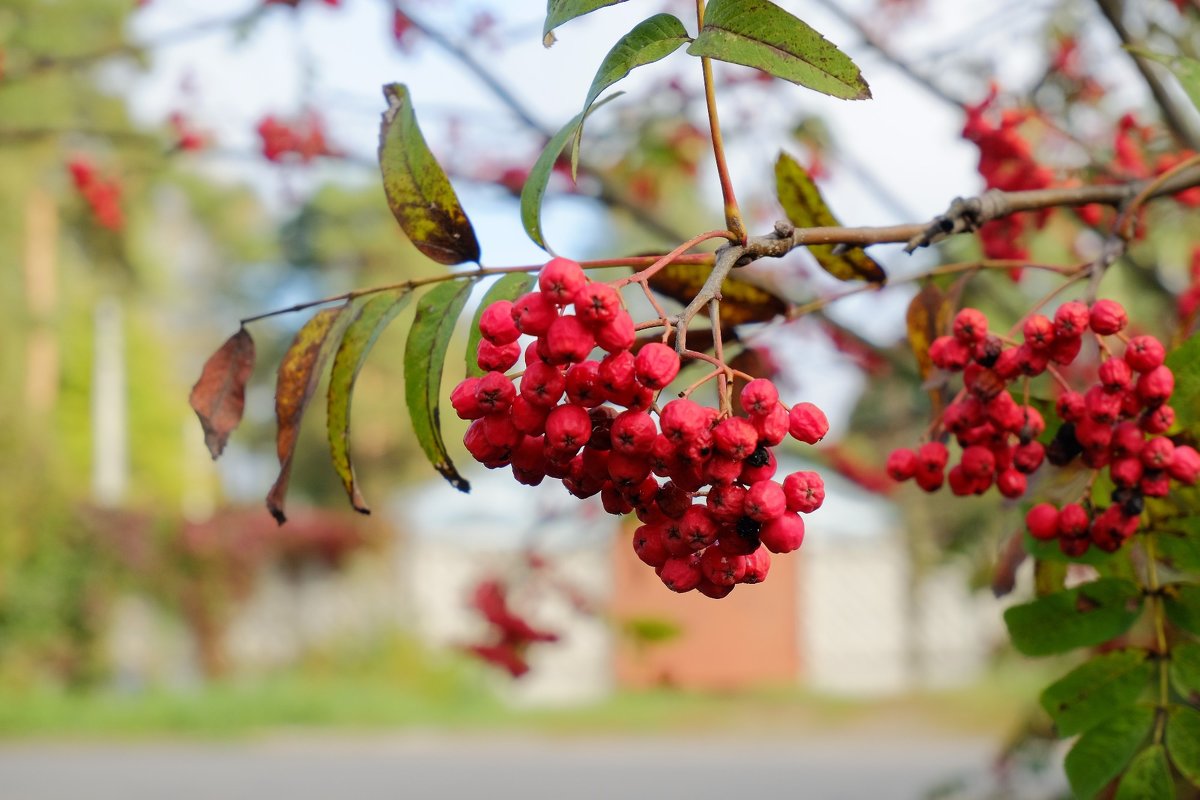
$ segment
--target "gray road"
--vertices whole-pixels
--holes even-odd
[[[0,746],[0,800],[356,800],[430,798],[497,800],[508,798],[587,800],[617,798],[672,800],[807,798],[839,800],[921,798],[931,787],[957,777],[977,780],[985,774],[992,745],[983,740],[911,740],[855,738],[753,742],[742,739],[725,740],[477,738],[473,737],[274,737],[254,742],[141,744],[16,744]]]

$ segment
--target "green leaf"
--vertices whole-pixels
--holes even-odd
[[[1200,712],[1188,707],[1179,707],[1172,710],[1168,719],[1166,729],[1166,748],[1172,762],[1181,774],[1193,785],[1200,786]]]
[[[1190,700],[1200,696],[1200,643],[1189,642],[1175,646],[1171,651],[1170,666],[1170,674],[1172,682],[1179,693]]]
[[[1119,635],[1128,629],[1137,618],[1141,610],[1142,594],[1137,584],[1124,579],[1102,578],[1066,591],[1044,596],[1028,603],[1011,607],[1003,615],[1014,645],[1023,654],[1034,656],[1062,653],[1080,647],[1098,645]]]
[[[1093,797],[1121,772],[1150,733],[1156,717],[1156,710],[1150,707],[1134,707],[1087,731],[1078,739],[1065,758],[1065,771],[1075,795],[1083,800]]]
[[[384,87],[384,93],[389,105],[383,115],[380,134],[379,159],[385,193],[392,212],[406,235],[423,254],[441,264],[449,265],[480,261],[480,248],[473,227],[465,214],[449,180],[429,149],[417,123],[407,87],[402,84],[391,84]]]
[[[541,227],[541,212],[542,204],[551,173],[567,142],[583,122],[589,111],[579,113],[554,135],[546,145],[530,172],[521,193],[521,217],[526,233],[538,246],[550,251],[544,239]],[[623,94],[618,92],[593,105],[591,112]]]
[[[469,492],[470,485],[459,473],[447,453],[440,426],[440,388],[446,352],[456,324],[474,284],[474,279],[461,279],[437,285],[420,299],[406,345],[404,360],[405,392],[408,410],[418,442],[433,466],[453,486],[463,492]]]
[[[803,21],[768,0],[710,0],[699,35],[687,51],[691,55],[711,58],[756,68],[775,76],[828,95],[844,99],[866,99],[871,96],[869,88],[852,60]]]
[[[828,207],[815,183],[805,168],[790,155],[781,152],[775,167],[777,196],[790,222],[798,228],[838,226],[839,222]],[[865,280],[876,283],[886,282],[886,273],[876,262],[861,249],[852,249],[836,253],[834,245],[811,245],[807,248],[824,270],[840,280]]]
[[[1161,744],[1155,744],[1141,751],[1133,760],[1119,784],[1114,800],[1169,800],[1176,797],[1164,748]]]
[[[547,47],[551,45],[554,40],[550,33],[558,26],[572,19],[592,12],[601,8],[617,4],[628,0],[547,0],[547,10],[543,32],[544,42]]]
[[[1180,583],[1174,583],[1163,586],[1164,606],[1168,619],[1174,624],[1193,634],[1200,635],[1200,584]]]
[[[1200,570],[1200,531],[1193,530],[1200,519],[1191,517],[1180,521],[1180,531],[1160,532],[1155,536],[1160,560],[1177,570]]]
[[[1200,434],[1200,334],[1194,334],[1166,356],[1165,364],[1175,373],[1175,387],[1170,403],[1176,412],[1176,425],[1194,434]]]
[[[1195,107],[1200,110],[1200,61],[1186,56],[1162,54],[1131,46],[1125,48],[1140,57],[1156,61],[1169,67]]]
[[[476,358],[477,348],[482,337],[479,327],[480,319],[485,309],[493,303],[502,300],[514,300],[531,290],[534,282],[534,277],[526,273],[512,273],[505,275],[492,284],[483,297],[474,316],[468,339],[465,356],[466,364],[466,375],[471,376],[480,376],[485,373],[479,366]]]
[[[1129,649],[1110,652],[1091,659],[1045,689],[1040,700],[1042,706],[1054,721],[1059,735],[1063,737],[1075,735],[1132,706],[1155,674],[1155,669],[1145,650]]]
[[[364,302],[357,302],[334,358],[327,398],[327,434],[334,467],[342,481],[353,508],[361,513],[370,513],[358,487],[350,455],[350,416],[352,396],[358,374],[379,335],[411,299],[411,289],[398,288],[372,295]]]
[[[302,419],[310,399],[320,380],[324,365],[332,349],[330,343],[337,340],[336,329],[347,305],[343,305],[319,311],[298,331],[280,363],[277,375],[275,406],[277,425],[276,442],[280,471],[266,498],[267,509],[280,525],[285,522],[284,504]]]
[[[664,58],[690,39],[682,23],[671,14],[662,13],[653,16],[641,22],[619,40],[604,58],[594,78],[584,103],[583,112],[586,116],[592,104],[603,91],[628,75],[634,68],[655,62]],[[577,175],[578,157],[583,125],[582,120],[575,130],[571,156],[572,178]]]

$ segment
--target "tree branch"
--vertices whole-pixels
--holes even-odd
[[[1146,83],[1161,111],[1168,128],[1180,145],[1193,150],[1200,150],[1200,135],[1192,122],[1169,92],[1166,86],[1146,61],[1135,53],[1129,50],[1129,46],[1139,46],[1124,23],[1122,17],[1123,10],[1121,0],[1096,0],[1097,6],[1120,40]]]

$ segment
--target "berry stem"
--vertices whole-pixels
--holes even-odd
[[[709,121],[714,157],[722,191],[726,224],[728,228],[734,235],[735,240],[742,243],[746,241],[747,233],[736,198],[726,159],[722,134],[719,120],[711,60],[707,57],[701,57],[701,63],[706,103]],[[698,31],[703,29],[706,0],[696,0],[696,14]]]
[[[1146,561],[1146,584],[1144,588],[1149,596],[1155,632],[1155,643],[1159,673],[1158,700],[1157,716],[1154,734],[1154,743],[1161,743],[1163,739],[1169,701],[1169,660],[1170,650],[1165,628],[1165,616],[1164,599],[1160,590],[1160,584],[1157,567],[1156,539],[1154,534],[1148,534],[1143,538]]]
[[[721,364],[725,365],[722,330],[720,320],[720,301],[715,297],[710,300],[709,312],[714,343],[714,355]],[[721,415],[732,415],[732,382],[728,366],[724,366],[718,377],[718,391]]]
[[[722,238],[733,240],[737,238],[732,232],[725,230],[713,230],[698,235],[683,243],[667,254],[657,257],[643,270],[625,278],[620,279],[612,283],[613,288],[619,289],[632,282],[644,282],[666,266],[675,263],[680,263],[685,252],[698,244],[711,239]],[[715,256],[706,254],[704,258],[715,260]]]
[[[1146,184],[1124,207],[1114,221],[1111,229],[1112,233],[1127,242],[1133,238],[1133,229],[1139,211],[1146,201],[1174,177],[1182,172],[1200,164],[1200,155],[1195,155],[1164,171]]]

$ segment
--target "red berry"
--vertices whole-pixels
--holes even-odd
[[[1175,420],[1175,411],[1170,405],[1162,404],[1146,412],[1140,421],[1139,426],[1145,433],[1154,434],[1164,433],[1171,428]]]
[[[787,509],[788,503],[783,487],[771,480],[761,480],[751,485],[747,492],[744,508],[745,514],[756,521],[763,522],[780,517]]]
[[[650,475],[651,470],[650,461],[643,456],[628,454],[617,451],[612,451],[608,459],[608,469],[609,477],[614,485],[620,488],[626,489],[638,486]],[[549,420],[547,429],[549,433]]]
[[[746,571],[741,582],[748,584],[758,584],[764,582],[768,574],[771,562],[770,552],[765,547],[761,546],[751,554],[746,557]]]
[[[1127,323],[1127,315],[1123,307],[1115,301],[1104,299],[1095,302],[1090,309],[1089,322],[1090,326],[1095,333],[1102,335],[1111,335],[1120,332]]]
[[[771,380],[763,378],[756,378],[745,385],[740,394],[741,405],[747,414],[754,416],[762,416],[769,413],[778,405],[779,399],[778,391]]]
[[[670,441],[678,446],[698,437],[708,427],[708,417],[703,408],[689,399],[682,398],[670,401],[663,407],[660,417],[661,431]]]
[[[634,385],[635,381],[635,358],[631,352],[622,350],[605,356],[600,362],[597,376],[600,385],[609,399],[619,399],[627,395]]]
[[[805,528],[803,519],[797,514],[789,512],[767,522],[761,527],[760,536],[761,544],[774,554],[791,552],[799,548],[803,543]]]
[[[1109,465],[1109,474],[1114,484],[1119,487],[1134,487],[1138,485],[1144,473],[1143,463],[1136,457],[1115,458]]]
[[[815,444],[824,438],[829,428],[829,423],[824,413],[812,403],[805,402],[796,404],[789,413],[789,432],[792,437],[807,444]]]
[[[468,377],[458,384],[452,392],[450,398],[452,406],[460,419],[469,420],[479,419],[487,413],[476,399],[475,393],[480,381],[479,377]]]
[[[767,450],[767,461],[757,466],[749,460],[741,461],[742,467],[738,480],[743,483],[748,485],[773,478],[778,468],[778,462],[773,451]]]
[[[1171,370],[1165,366],[1159,366],[1142,374],[1138,379],[1136,385],[1137,394],[1144,404],[1151,407],[1164,403],[1171,395],[1174,389],[1174,376]]]
[[[548,330],[551,324],[558,316],[558,311],[553,302],[548,296],[540,292],[535,291],[526,294],[517,299],[512,306],[512,319],[521,333],[542,337]]]
[[[637,380],[645,387],[655,390],[661,389],[670,383],[678,373],[680,368],[680,358],[673,348],[659,342],[645,344],[638,352],[635,362],[635,372]]]
[[[1091,523],[1089,516],[1081,505],[1074,503],[1063,506],[1059,513],[1057,523],[1060,535],[1069,538],[1077,538],[1086,536]]]
[[[1054,321],[1056,339],[1069,339],[1081,337],[1088,329],[1090,317],[1089,309],[1084,303],[1077,301],[1070,301],[1060,306],[1056,311]]]
[[[988,320],[982,312],[974,308],[963,308],[955,315],[952,328],[954,337],[964,344],[969,345],[983,341],[988,336]]]
[[[636,332],[634,323],[630,315],[622,309],[607,323],[595,327],[594,332],[597,345],[609,353],[630,349],[636,341]]]
[[[697,592],[707,597],[714,599],[721,599],[729,595],[734,589],[736,584],[725,585],[714,583],[706,578],[702,578],[695,588]]]
[[[774,405],[767,414],[751,416],[751,421],[759,434],[759,443],[769,447],[773,447],[780,444],[788,434],[790,421],[789,411],[781,405]]]
[[[1165,349],[1156,337],[1142,334],[1129,340],[1124,355],[1124,359],[1132,369],[1138,372],[1148,372],[1163,364],[1165,356]]]
[[[1031,507],[1026,516],[1026,526],[1030,533],[1035,539],[1044,540],[1054,539],[1059,534],[1059,511],[1055,506],[1049,503],[1041,503]]]
[[[1086,411],[1086,403],[1082,394],[1073,391],[1069,391],[1062,394],[1056,402],[1056,411],[1059,417],[1067,422],[1077,422],[1082,419]]]
[[[535,362],[527,367],[521,379],[520,394],[529,402],[535,405],[549,408],[555,406],[562,396],[565,389],[565,379],[562,373],[556,367],[540,362]]]
[[[729,484],[738,481],[743,471],[743,460],[719,454],[709,458],[704,465],[704,475],[711,484]]]
[[[590,438],[592,431],[591,419],[586,409],[573,404],[565,404],[553,408],[546,419],[545,432],[547,449],[557,455],[577,453]]]
[[[584,272],[578,263],[565,258],[557,257],[547,263],[540,272],[538,278],[539,290],[558,306],[565,306],[571,303],[575,295],[587,282]]]
[[[1028,474],[1037,470],[1043,462],[1045,455],[1045,448],[1039,441],[1031,441],[1026,444],[1021,445],[1014,449],[1012,459],[1013,467],[1020,472]]]
[[[710,547],[705,550],[700,560],[701,570],[705,578],[715,584],[723,586],[731,586],[737,583],[744,577],[747,566],[745,555],[731,555],[715,547]]]
[[[488,373],[481,377],[475,387],[475,399],[479,406],[486,413],[505,411],[510,407],[517,393],[516,389],[511,380],[502,373],[493,371]]]
[[[716,541],[719,531],[718,523],[713,519],[710,511],[703,505],[691,505],[682,516],[680,523],[683,537],[693,550],[700,550],[712,544]]]
[[[513,367],[520,357],[522,348],[519,343],[515,341],[504,345],[497,345],[485,338],[481,338],[478,344],[476,361],[479,367],[486,371],[493,371],[504,372]]]
[[[1023,335],[1026,344],[1035,351],[1045,351],[1054,343],[1056,336],[1054,324],[1046,317],[1040,314],[1034,314],[1025,320],[1023,327]]]
[[[1101,383],[1107,391],[1114,392],[1124,391],[1131,385],[1133,372],[1129,364],[1124,359],[1109,358],[1099,368],[1098,376]]]
[[[500,300],[489,305],[481,314],[479,325],[482,336],[489,341],[497,345],[505,345],[516,341],[521,334],[513,319],[513,302],[506,300]]]
[[[892,479],[898,481],[904,481],[913,477],[917,468],[917,456],[911,449],[901,448],[893,451],[887,459],[886,470]]]
[[[1155,437],[1146,442],[1139,455],[1142,464],[1148,469],[1166,469],[1171,462],[1175,446],[1171,440],[1164,437]]]
[[[811,513],[821,506],[825,497],[825,488],[822,477],[817,473],[810,471],[801,471],[789,475],[784,479],[783,488],[787,503],[787,510],[796,512]]]
[[[1082,348],[1082,337],[1057,337],[1047,352],[1050,360],[1059,365],[1068,365],[1075,361]]]
[[[519,395],[514,398],[510,411],[510,417],[517,429],[528,436],[539,436],[545,432],[545,422],[549,412],[549,408],[531,403],[526,397]]]
[[[754,453],[758,445],[758,432],[747,419],[740,417],[730,417],[720,422],[713,430],[714,444],[718,452],[738,461],[744,460]]]
[[[972,479],[988,477],[992,475],[995,469],[995,457],[991,450],[981,445],[973,445],[964,449],[960,463],[965,474]]]
[[[928,354],[935,366],[948,371],[961,371],[971,359],[971,351],[969,347],[957,338],[950,336],[940,336],[933,341],[929,348]]]
[[[575,306],[576,315],[586,324],[592,327],[599,327],[611,321],[622,308],[620,296],[616,289],[604,283],[593,282],[585,285],[576,292],[572,299]]]
[[[652,418],[644,411],[627,410],[618,414],[612,423],[611,434],[612,447],[615,451],[633,455],[645,455],[650,452],[658,435],[658,431]]]
[[[575,315],[566,315],[555,318],[551,323],[544,337],[546,344],[548,362],[554,364],[570,364],[584,361],[595,347],[595,339],[591,332]]]
[[[1025,493],[1027,486],[1027,479],[1023,473],[1015,469],[1006,469],[999,474],[996,479],[997,488],[1004,497],[1012,499],[1020,497]]]
[[[589,408],[599,406],[604,400],[604,394],[599,382],[599,362],[593,361],[584,361],[570,365],[565,374],[565,391],[570,402]]]
[[[1200,454],[1192,447],[1185,445],[1181,445],[1174,448],[1170,462],[1167,466],[1167,470],[1171,478],[1187,485],[1194,485],[1200,476]]]
[[[720,485],[712,487],[706,499],[706,504],[714,519],[720,522],[729,524],[744,516],[745,499],[747,491],[744,487],[734,484],[729,485]]]
[[[695,589],[700,582],[702,577],[699,554],[690,554],[668,558],[662,566],[659,576],[663,583],[673,591],[681,593]]]

